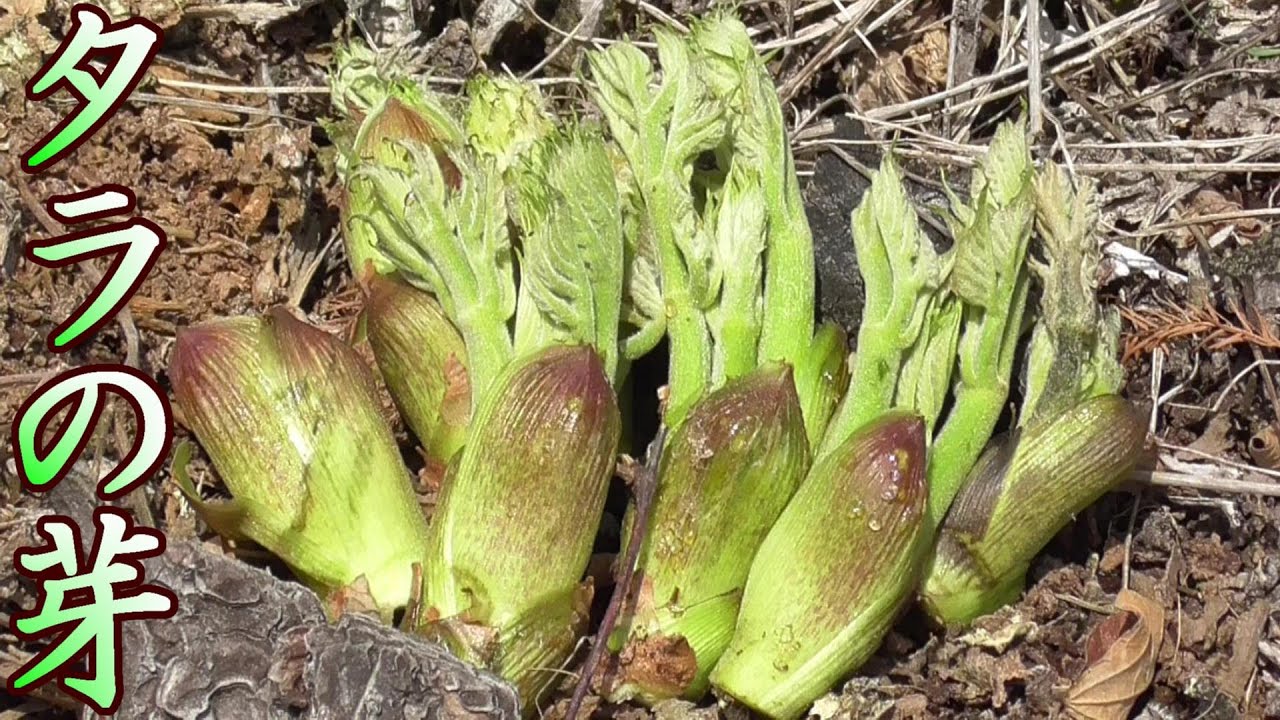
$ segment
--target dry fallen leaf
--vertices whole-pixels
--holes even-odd
[[[325,607],[328,617],[332,620],[336,620],[344,615],[364,615],[375,619],[379,617],[377,606],[372,595],[368,581],[364,575],[360,575],[350,584],[331,593],[325,600]]]
[[[947,78],[949,43],[949,36],[946,28],[939,26],[925,32],[919,41],[907,48],[903,54],[903,61],[907,70],[926,91],[935,92],[946,87]]]
[[[993,631],[978,625],[957,639],[961,642],[972,647],[977,647],[991,650],[998,654],[1002,654],[1015,642],[1021,639],[1037,629],[1037,625],[1033,622],[1025,620],[1021,615],[1016,612]]]
[[[1086,669],[1069,690],[1067,696],[1067,709],[1071,716],[1083,720],[1125,720],[1135,701],[1150,685],[1154,676],[1155,666],[1164,634],[1164,610],[1162,605],[1132,591],[1122,589],[1115,602],[1120,611],[1101,623],[1086,641]]]
[[[1203,225],[1192,225],[1185,227],[1177,241],[1183,248],[1192,245],[1199,236],[1210,247],[1217,247],[1234,235],[1238,244],[1247,245],[1260,239],[1269,229],[1262,219],[1250,217],[1240,217],[1235,219],[1219,220]],[[1244,208],[1236,192],[1234,197],[1230,197],[1214,189],[1206,188],[1197,193],[1192,199],[1186,214],[1186,219],[1193,219],[1202,217],[1230,215],[1243,212]]]
[[[947,85],[948,33],[945,27],[936,27],[924,33],[919,40],[901,52],[891,50],[884,52],[862,80],[851,76],[845,79],[847,85],[857,84],[857,89],[854,93],[857,106],[864,110],[908,101],[942,89]],[[847,74],[857,73],[857,69],[850,67]]]

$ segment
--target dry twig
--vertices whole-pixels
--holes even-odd
[[[613,593],[597,633],[591,651],[581,671],[564,720],[576,720],[582,704],[590,687],[591,680],[604,659],[609,639],[625,604],[633,599],[631,591],[635,579],[636,563],[648,528],[650,512],[657,485],[657,473],[665,438],[665,430],[661,430],[647,448],[644,466],[635,474],[632,483],[635,506],[631,534],[628,539],[626,556],[621,558],[621,563],[615,570],[616,581]]]

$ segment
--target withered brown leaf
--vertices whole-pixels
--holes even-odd
[[[1157,659],[1164,636],[1165,615],[1163,605],[1130,590],[1122,590],[1114,603],[1120,611],[1098,625],[1086,642],[1086,669],[1067,692],[1067,709],[1071,716],[1083,720],[1125,720],[1138,697],[1149,687],[1153,679]]]

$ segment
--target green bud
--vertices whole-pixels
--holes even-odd
[[[1019,597],[1031,560],[1075,515],[1128,478],[1144,453],[1145,427],[1127,400],[1113,394],[1085,400],[1056,417],[1041,419],[989,446],[976,464],[943,523],[921,592],[924,606],[935,619],[950,626],[963,626]]]
[[[468,82],[466,90],[469,101],[464,122],[468,142],[480,157],[493,158],[499,172],[505,172],[540,139],[550,133],[556,127],[539,88],[534,84],[500,76],[477,75]]]
[[[169,370],[175,396],[187,424],[206,450],[233,499],[227,502],[202,502],[187,482],[184,488],[212,528],[227,535],[252,539],[282,559],[319,594],[328,597],[365,578],[370,596],[385,619],[409,600],[414,564],[424,560],[426,525],[395,441],[379,413],[379,405],[368,370],[350,348],[331,335],[300,322],[281,308],[262,318],[243,317],[209,322],[179,331]]]
[[[431,149],[439,165],[445,183],[455,190],[461,183],[461,176],[457,167],[449,155],[449,149],[458,143],[458,130],[442,109],[427,110],[424,106],[391,96],[365,118],[357,137],[354,150],[361,160],[378,162],[406,171],[410,170],[410,157],[403,149],[404,142],[413,142],[425,145]]]
[[[573,643],[558,643],[556,653],[511,649],[528,637],[559,637],[588,561],[600,519],[620,433],[619,410],[598,354],[586,346],[553,346],[512,363],[499,377],[482,400],[471,427],[468,441],[445,480],[429,534],[420,631],[443,638],[456,653],[497,671],[520,687],[545,683],[571,651]]]
[[[786,720],[798,717],[823,693],[860,666],[876,650],[915,587],[927,545],[924,518],[926,497],[924,424],[920,418],[900,411],[881,415],[817,461],[760,548],[747,580],[737,627],[730,646],[711,675],[712,686],[770,718]]]
[[[374,276],[368,281],[365,311],[366,329],[376,360],[390,392],[405,419],[432,459],[447,463],[464,443],[471,414],[471,392],[463,340],[436,302],[426,293],[388,277]]]
[[[330,73],[330,96],[334,117],[321,119],[320,124],[337,149],[336,168],[341,178],[345,180],[352,165],[355,145],[369,115],[374,114],[390,99],[395,99],[409,107],[433,129],[431,136],[452,147],[460,146],[463,138],[461,129],[453,116],[453,98],[436,94],[425,88],[415,79],[403,53],[391,52],[380,53],[357,41],[336,46],[334,53],[334,65]]]
[[[333,109],[341,115],[355,115],[362,114],[383,101],[401,78],[400,70],[383,62],[376,52],[365,44],[359,41],[336,46],[334,54],[334,66],[330,74],[330,99]]]
[[[429,148],[439,166],[439,176],[448,188],[455,190],[461,185],[461,173],[449,154],[449,148],[456,144],[459,132],[443,109],[429,105],[423,97],[418,104],[392,96],[386,98],[366,116],[355,139],[351,158],[346,161],[346,167],[361,163],[372,163],[404,173],[411,173],[414,160],[406,147],[407,143],[419,144]],[[380,211],[370,184],[344,172],[344,190],[340,221],[351,267],[357,279],[365,279],[370,263],[375,274],[387,274],[396,269],[394,265],[377,247],[377,223],[370,221],[370,214]]]
[[[440,138],[452,145],[460,144],[462,137],[461,131],[452,117],[452,111],[446,107],[450,99],[427,90],[417,81],[405,55],[394,51],[381,53],[358,41],[336,47],[334,54],[334,66],[329,76],[331,107],[340,118],[348,118],[360,123],[365,116],[391,98],[396,98],[409,105],[429,119],[429,123],[437,128]]]
[[[625,639],[618,681],[610,695],[614,701],[637,698],[648,704],[675,697],[697,700],[706,692],[708,675],[732,637],[742,590],[758,548],[803,479],[808,466],[808,447],[802,415],[789,366],[771,365],[731,381],[696,404],[665,446],[649,527],[637,562],[644,581],[633,617],[620,630]]]

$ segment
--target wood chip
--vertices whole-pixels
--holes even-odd
[[[1231,658],[1219,679],[1219,686],[1223,692],[1231,696],[1238,701],[1243,700],[1249,682],[1256,668],[1259,651],[1259,645],[1262,640],[1269,614],[1270,608],[1266,601],[1258,601],[1237,619],[1232,645]]]

